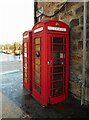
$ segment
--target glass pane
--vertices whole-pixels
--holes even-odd
[[[63,75],[61,74],[53,74],[53,80],[63,80]]]
[[[24,52],[27,53],[27,48],[24,48]]]
[[[27,47],[27,43],[25,41],[24,43],[24,47]]]
[[[41,65],[40,64],[40,59],[35,59],[35,64]]]
[[[53,43],[63,43],[63,38],[54,37],[53,39]]]
[[[24,82],[27,83],[27,79],[28,78],[24,77]]]
[[[24,77],[27,78],[27,73],[24,73]]]
[[[40,72],[40,66],[36,65],[35,66],[35,70],[39,72]]]
[[[35,83],[40,86],[40,79],[39,81],[36,77],[35,79]]]
[[[24,72],[27,73],[27,68],[24,68]]]
[[[53,69],[54,71],[52,72],[56,73],[59,72],[63,72],[63,67],[54,67]]]
[[[35,72],[35,79],[39,79],[40,81],[40,73]]]
[[[27,63],[24,63],[24,67],[28,67],[27,66]],[[25,68],[25,69],[26,69],[27,68]]]
[[[35,51],[40,51],[40,45],[36,45],[35,47]]]
[[[59,50],[63,50],[63,46],[58,45],[54,45],[53,48],[54,51]]]
[[[63,64],[63,60],[54,60],[53,65],[54,63],[54,66],[58,65],[62,65]]]
[[[24,57],[24,63],[27,63],[27,57]]]
[[[40,87],[41,84],[40,81],[41,83],[40,79],[41,81],[40,74],[41,74],[40,71],[40,63],[41,65],[40,56],[40,52],[41,48],[40,44],[41,40],[40,38],[35,38],[34,41],[34,57],[35,67],[34,72],[34,76],[35,80],[34,78],[35,89],[40,93]]]
[[[63,86],[63,82],[54,82],[53,84],[53,88],[62,87]]]
[[[40,44],[40,38],[36,38],[35,40],[35,44]]]
[[[35,84],[35,89],[40,93],[41,93],[40,88],[40,87]]]
[[[60,58],[60,53],[58,52],[54,52],[54,58]]]
[[[63,89],[59,88],[61,89],[57,89],[53,90],[53,94],[55,95],[58,95],[63,93]]]

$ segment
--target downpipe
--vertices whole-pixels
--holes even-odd
[[[84,27],[83,34],[83,56],[82,61],[83,59],[82,66],[82,79],[81,83],[82,81],[81,86],[81,106],[85,104],[85,99],[84,101],[85,95],[85,88],[86,74],[86,13],[87,15],[86,11],[87,12],[86,8],[87,8],[86,0],[84,0],[84,16],[83,21],[84,19],[83,26]]]

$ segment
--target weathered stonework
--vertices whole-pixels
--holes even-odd
[[[70,81],[69,90],[75,97],[76,95],[79,100],[81,97],[81,90],[82,72],[82,61],[83,43],[83,3],[81,2],[78,3],[74,2],[65,3],[53,2],[43,2],[45,3],[40,2],[37,4],[37,8],[43,8],[43,13],[45,14],[42,14],[41,20],[47,20],[51,19],[56,20],[60,20],[68,24],[70,29]],[[89,2],[87,2],[87,28],[86,26],[87,33],[86,38],[87,36],[87,49],[86,54],[87,52],[86,65],[86,80],[85,97],[85,101],[86,99],[89,103]]]

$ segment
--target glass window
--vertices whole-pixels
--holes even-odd
[[[40,66],[39,65],[35,65],[35,71],[41,72],[40,71]]]
[[[27,47],[27,43],[25,41],[24,43],[24,47]]]
[[[63,60],[54,60],[53,65],[54,63],[54,66],[58,65],[62,65],[64,63]]]
[[[40,59],[35,59],[35,64],[40,65]]]
[[[53,43],[63,43],[63,38],[55,37],[53,39]]]
[[[61,74],[53,74],[53,80],[63,80],[63,75]]]
[[[24,82],[27,83],[27,79],[28,78],[24,77]]]
[[[63,87],[61,86],[63,86],[63,82],[54,82],[53,84],[53,88]]]
[[[63,93],[63,89],[59,88],[61,89],[57,89],[53,90],[53,95],[59,95]]]
[[[36,53],[38,51],[40,51],[40,45],[35,45],[35,49]]]
[[[54,73],[63,72],[63,66],[61,67],[55,67],[53,68],[54,72]]]
[[[40,38],[36,38],[35,40],[35,44],[40,44]]]
[[[61,45],[54,45],[53,48],[54,51],[59,50],[63,50],[63,46]]]
[[[24,48],[24,52],[27,53],[27,48]]]
[[[40,38],[35,38],[34,41],[34,59],[35,65],[34,76],[35,80],[34,78],[35,89],[40,93],[40,88],[41,82],[40,84],[41,80],[40,82],[41,79],[40,76],[41,72],[40,74],[40,67],[41,69],[40,64],[41,64],[40,57],[41,46],[40,45]]]

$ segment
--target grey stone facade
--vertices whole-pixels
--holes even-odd
[[[55,2],[38,2],[37,5],[37,9],[36,7],[37,13],[36,12],[37,17],[37,21],[53,19],[54,20],[60,20],[68,24],[70,29],[70,71],[69,90],[72,94],[74,96],[78,99],[82,98],[81,97],[81,90],[82,72],[82,58],[83,52],[82,54],[83,48],[83,3],[81,2],[67,2],[63,3]],[[87,46],[86,44],[87,49],[87,53],[86,70],[86,77],[85,94],[85,100],[89,102],[89,2],[87,2],[87,35]],[[41,12],[38,11],[41,10]]]

